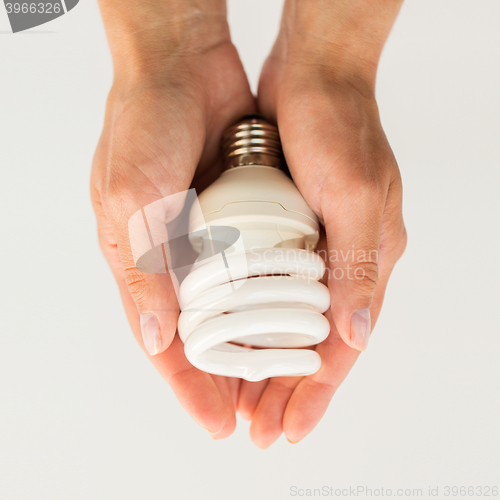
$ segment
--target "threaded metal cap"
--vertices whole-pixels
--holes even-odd
[[[225,168],[230,168],[247,165],[264,165],[279,168],[285,165],[279,134],[277,127],[268,122],[259,115],[247,115],[235,124],[227,129],[223,135],[222,142],[222,152]]]

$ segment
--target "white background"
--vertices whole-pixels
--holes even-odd
[[[405,188],[404,213],[409,235],[408,249],[393,273],[382,313],[369,346],[333,400],[329,410],[314,432],[300,444],[290,445],[283,437],[266,452],[256,448],[248,438],[248,424],[241,420],[233,437],[216,443],[190,419],[136,345],[126,321],[112,276],[99,252],[88,192],[90,164],[102,123],[105,99],[112,80],[111,61],[95,0],[84,0],[68,15],[25,33],[11,35],[4,7],[0,6],[0,330],[0,498],[5,499],[281,499],[290,498],[290,486],[305,488],[364,486],[375,488],[427,488],[447,485],[500,486],[499,324],[500,274],[500,29],[500,1],[407,0],[384,51],[380,67],[377,90],[383,123],[400,165]],[[233,36],[253,85],[278,28],[281,2],[230,0],[229,5]]]

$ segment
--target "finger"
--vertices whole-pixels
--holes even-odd
[[[235,411],[237,411],[240,390],[242,379],[237,378],[233,377],[226,377],[227,383],[228,384],[232,399]]]
[[[232,433],[236,423],[234,410],[227,387],[222,394],[221,387],[217,385],[210,375],[193,367],[185,357],[183,345],[179,337],[177,335],[168,349],[159,355],[150,358],[154,366],[170,385],[180,403],[193,419],[213,436],[226,437]]]
[[[376,293],[374,297],[371,309],[372,319],[372,325],[374,325],[379,315],[382,305],[388,281],[395,265],[404,253],[407,243],[407,234],[402,215],[402,198],[403,192],[401,179],[398,174],[391,182],[384,212],[380,242],[379,261],[379,281]]]
[[[301,379],[300,377],[277,377],[270,380],[260,399],[254,414],[250,428],[250,436],[253,442],[258,446],[263,449],[267,448],[279,438],[283,431],[283,416],[289,400],[294,390]]]
[[[316,351],[322,357],[322,364],[320,369],[317,373],[303,378],[298,385],[291,396],[285,410],[283,418],[283,430],[288,440],[293,443],[297,443],[313,430],[324,414],[335,392],[347,375],[358,357],[359,351],[348,346],[340,337],[333,322],[330,311],[324,314],[331,322],[331,332],[328,338],[316,347]]]
[[[327,409],[333,396],[351,369],[359,355],[359,351],[350,347],[343,341],[333,320],[331,310],[324,313],[331,323],[331,331],[329,337],[315,348],[322,359],[322,366],[317,373],[304,378],[299,384],[291,397],[284,414],[283,428],[288,440],[295,443],[301,440],[311,432],[323,416]],[[395,263],[402,254],[406,244],[406,232],[401,218],[399,222],[386,215],[382,230],[383,234],[380,255],[380,268],[378,284],[374,294],[371,307],[373,324],[375,323],[380,312],[388,280]],[[390,202],[388,205],[390,213]]]
[[[115,225],[111,223],[101,204],[100,199],[94,199],[93,202],[97,220],[99,241],[103,253],[117,281],[125,281],[133,301],[130,307],[140,311],[140,326],[142,333],[142,343],[150,355],[154,355],[166,349],[172,340],[175,333],[178,311],[178,307],[174,289],[170,276],[165,273],[159,274],[150,274],[139,271],[134,264],[128,236]],[[127,317],[131,317],[128,310]],[[116,236],[117,231],[120,237]],[[120,246],[117,241],[121,241]]]
[[[184,347],[178,335],[176,335],[168,350],[154,356],[149,356],[150,361],[171,387],[182,406],[198,424],[212,434],[219,434],[229,421],[229,428],[235,417],[232,402],[228,403],[227,395],[222,396],[219,388],[210,375],[193,367],[186,358],[184,352]],[[125,282],[121,279],[117,281],[120,293],[128,319],[137,340],[143,347],[139,314]]]
[[[158,101],[153,108],[148,100],[142,103],[147,112],[137,113],[133,105],[113,104],[115,100],[111,98],[106,115],[106,122],[101,140],[94,159],[92,173],[92,197],[94,205],[99,204],[102,215],[98,220],[100,234],[112,235],[113,241],[100,242],[103,249],[111,244],[118,250],[123,276],[136,307],[141,315],[141,328],[144,344],[151,355],[158,354],[167,348],[175,334],[178,309],[174,286],[168,271],[168,253],[164,250],[169,236],[166,224],[175,218],[182,203],[175,196],[188,190],[202,153],[205,135],[203,120],[195,120],[196,126],[187,131],[187,126],[174,126],[172,114],[168,112],[170,102]],[[137,263],[140,257],[144,257],[142,266]],[[139,97],[134,106],[142,102]],[[109,251],[106,255],[109,262]]]
[[[139,311],[142,337],[149,354],[154,355],[160,353],[168,347],[175,333],[179,309],[173,282],[169,270],[169,239],[175,239],[175,234],[171,237],[165,224],[174,219],[183,208],[177,209],[178,203],[174,203],[173,210],[171,200],[176,198],[182,205],[183,201],[177,199],[185,193],[172,193],[155,200],[146,196],[141,197],[134,193],[122,202],[124,190],[120,188],[120,207],[112,206],[107,213],[117,240],[117,247],[123,267],[123,275],[129,291]],[[163,190],[158,196],[166,194],[168,190]]]
[[[238,400],[237,410],[244,419],[250,421],[252,420],[255,410],[264,391],[268,384],[269,380],[266,379],[258,382],[252,382],[244,380],[241,381]]]
[[[219,432],[212,434],[212,437],[217,440],[226,438],[232,434],[236,426],[236,420],[234,402],[230,379],[226,377],[216,375],[212,375],[212,378],[220,393],[226,407],[230,409],[230,414],[223,427]]]
[[[386,197],[383,187],[368,183],[366,186],[358,185],[344,196],[340,202],[332,201],[323,212],[328,246],[328,285],[331,296],[331,309],[333,320],[341,337],[347,345],[360,351],[366,349],[372,326],[370,310],[379,279],[379,254],[380,238]]]

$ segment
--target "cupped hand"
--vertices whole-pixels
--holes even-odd
[[[333,395],[352,367],[361,351],[366,349],[371,331],[379,315],[389,277],[406,244],[406,233],[402,215],[402,185],[398,166],[381,126],[374,94],[374,80],[351,74],[346,76],[334,65],[317,64],[298,51],[282,51],[279,41],[264,67],[260,80],[258,102],[260,112],[278,125],[285,155],[292,177],[307,202],[324,224],[325,233],[318,250],[327,263],[326,279],[331,296],[331,308],[326,314],[331,324],[331,332],[328,338],[315,348],[322,358],[322,368],[311,376],[299,378],[275,378],[258,386],[243,381],[240,387],[239,411],[252,421],[250,433],[255,443],[265,449],[284,432],[291,442],[298,442],[310,432],[322,417]]]
[[[221,30],[220,39],[201,50],[169,50],[169,56],[156,61],[150,59],[145,62],[146,71],[131,69],[118,71],[107,104],[104,128],[94,159],[91,180],[91,196],[97,220],[100,245],[117,282],[125,310],[136,339],[146,352],[155,367],[171,386],[182,405],[199,424],[219,439],[231,434],[235,426],[235,407],[238,395],[239,380],[210,375],[194,368],[185,357],[182,343],[175,333],[179,311],[172,282],[169,273],[150,274],[139,271],[135,266],[129,239],[128,222],[133,214],[158,200],[194,187],[199,192],[219,176],[221,167],[218,157],[220,138],[225,128],[246,113],[253,112],[255,104],[241,63],[227,31]],[[148,57],[155,58],[152,51]]]

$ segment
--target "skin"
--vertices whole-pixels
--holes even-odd
[[[372,329],[380,312],[388,279],[407,242],[401,210],[402,188],[398,167],[380,124],[374,92],[379,55],[400,7],[400,0],[358,0],[339,2],[314,0],[286,1],[279,35],[261,74],[257,100],[252,96],[243,68],[229,35],[224,2],[214,1],[133,0],[125,7],[115,0],[101,0],[100,5],[114,62],[115,78],[108,100],[103,131],[93,162],[91,192],[101,247],[115,277],[133,333],[157,370],[165,378],[188,413],[217,439],[228,437],[236,426],[235,411],[251,421],[250,436],[259,447],[268,448],[283,432],[292,443],[302,440],[321,419],[332,397],[367,344],[358,341],[351,330],[352,311],[370,309]],[[316,347],[324,362],[319,372],[306,378],[279,377],[256,383],[206,374],[196,369],[186,360],[176,327],[179,309],[169,274],[146,274],[135,269],[128,237],[128,220],[134,212],[159,199],[195,186],[198,193],[220,175],[219,144],[223,130],[245,114],[258,111],[279,126],[284,151],[293,179],[310,207],[317,213],[325,228],[319,248],[328,265],[327,280],[333,303],[326,315],[332,325],[329,338]],[[156,356],[148,354],[141,335],[140,314],[153,313],[159,324],[161,340]],[[354,262],[337,256],[349,254],[367,256],[355,261],[357,276],[348,277],[347,266]]]

